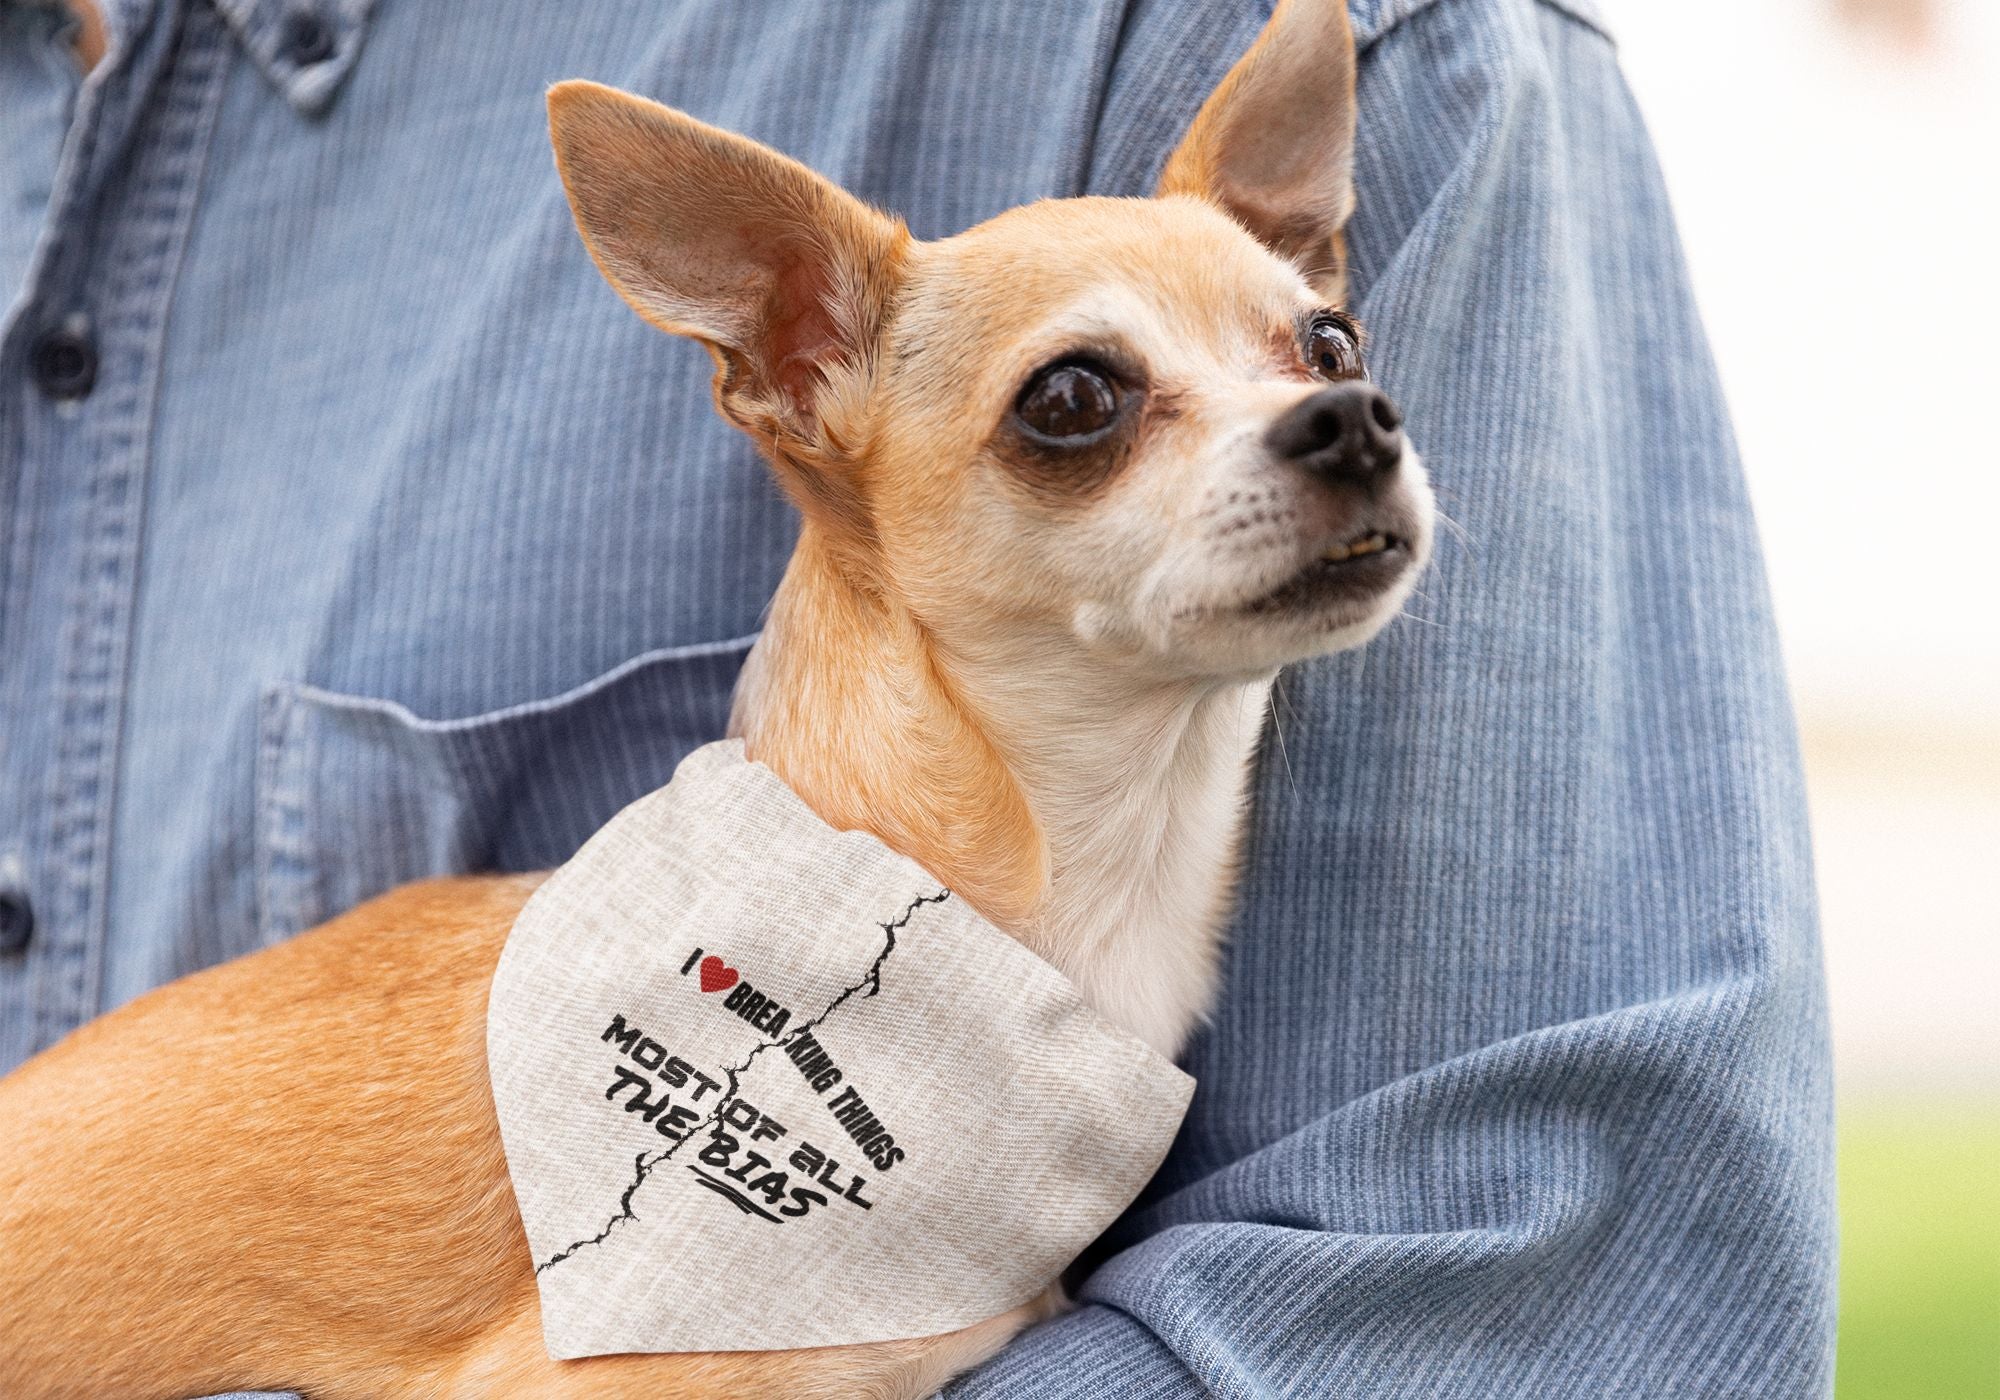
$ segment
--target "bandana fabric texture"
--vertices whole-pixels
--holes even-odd
[[[1194,1081],[1084,1004],[1067,979],[871,835],[832,830],[734,740],[690,754],[669,784],[623,810],[535,892],[514,926],[494,977],[488,1012],[488,1064],[509,1170],[536,1265],[547,1348],[556,1359],[615,1353],[773,1349],[861,1343],[950,1332],[1031,1300],[1129,1204],[1161,1161],[1184,1114]]]

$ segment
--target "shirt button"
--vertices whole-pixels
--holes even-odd
[[[31,372],[38,387],[50,398],[68,401],[88,396],[94,386],[98,368],[98,354],[87,322],[80,317],[73,317],[63,325],[45,332],[34,344],[30,353]]]
[[[0,890],[0,955],[19,954],[27,948],[33,934],[34,920],[32,907],[25,893],[13,890]]]
[[[282,40],[282,52],[295,66],[306,67],[320,63],[333,56],[336,45],[332,28],[316,13],[301,10],[292,12],[286,20]]]

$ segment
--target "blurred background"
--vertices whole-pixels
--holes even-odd
[[[1800,717],[1816,844],[1840,1102],[1842,1234],[1839,1400],[2000,1397],[2000,543],[2000,5],[1994,0],[1600,0],[1659,150],[1742,445]]]

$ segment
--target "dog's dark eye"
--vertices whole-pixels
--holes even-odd
[[[1357,334],[1351,323],[1335,316],[1321,315],[1313,321],[1306,335],[1306,358],[1316,374],[1328,380],[1343,380],[1361,377],[1363,369]]]
[[[1015,403],[1015,415],[1036,437],[1065,446],[1080,444],[1104,432],[1118,419],[1119,395],[1108,373],[1087,360],[1064,360],[1042,368],[1028,382]]]

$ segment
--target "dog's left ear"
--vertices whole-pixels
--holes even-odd
[[[1264,244],[1299,267],[1317,291],[1337,303],[1345,293],[1345,245],[1340,233],[1354,205],[1352,170],[1355,126],[1355,58],[1346,0],[1280,0],[1263,31],[1200,109],[1185,138],[1166,163],[1156,194],[1202,197],[1221,206]]]

